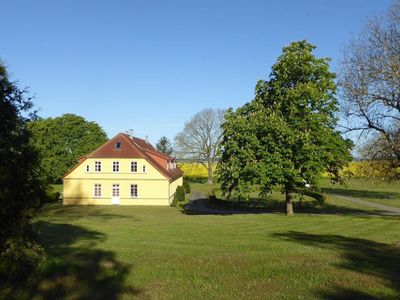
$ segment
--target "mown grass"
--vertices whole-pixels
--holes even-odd
[[[36,278],[0,292],[6,299],[29,299],[133,299],[325,299],[397,299],[400,295],[400,217],[382,216],[379,212],[330,197],[326,207],[312,214],[298,212],[293,218],[277,213],[225,215],[186,215],[176,208],[162,207],[74,206],[62,207],[60,203],[52,203],[45,206],[39,217],[40,241],[48,253],[48,261]]]
[[[336,184],[331,184],[328,178],[322,178],[320,182],[321,188],[323,192],[353,197],[364,200],[383,204],[395,207],[400,207],[400,181],[389,181],[378,178],[369,179],[367,178],[349,178],[344,185]]]

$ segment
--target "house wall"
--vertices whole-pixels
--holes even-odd
[[[88,158],[74,170],[64,178],[63,197],[63,205],[111,205],[112,189],[112,184],[119,184],[120,194],[120,205],[169,205],[170,201],[170,193],[169,180],[144,159],[130,159],[120,158],[116,159],[108,158],[97,159],[93,158]],[[138,198],[130,198],[130,184],[137,184],[138,188]],[[101,184],[101,197],[94,197],[94,184]],[[131,161],[136,161],[138,165],[138,173],[131,173],[130,166]],[[113,161],[119,161],[119,172],[115,173],[112,171]],[[101,172],[95,172],[95,161],[100,161],[102,166]],[[146,173],[141,172],[144,164],[146,167]],[[91,169],[86,173],[86,165]]]

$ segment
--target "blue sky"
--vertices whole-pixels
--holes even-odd
[[[332,57],[332,70],[336,69],[341,49],[350,38],[361,30],[367,17],[385,11],[392,1],[386,0],[346,0],[332,1],[326,0],[244,1],[145,1],[96,1],[92,0],[16,1],[1,1],[2,37],[0,45],[0,57],[6,64],[13,78],[19,81],[21,87],[29,86],[42,117],[53,117],[68,113],[75,113],[100,124],[110,137],[131,127],[137,137],[148,135],[154,144],[163,134],[172,139],[183,127],[185,122],[194,114],[204,108],[219,108],[238,107],[252,99],[257,80],[266,78],[284,46],[293,41],[306,39],[317,46],[316,56]]]

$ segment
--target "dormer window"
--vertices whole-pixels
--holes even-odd
[[[117,142],[115,145],[115,149],[121,149],[121,142]]]

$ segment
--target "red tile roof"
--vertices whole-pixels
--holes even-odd
[[[119,133],[114,137],[104,144],[89,154],[83,157],[79,163],[64,176],[64,177],[68,175],[87,158],[142,158],[146,160],[162,174],[169,179],[175,179],[181,177],[184,173],[178,168],[172,169],[168,169],[151,156],[154,155],[166,160],[174,160],[174,158],[168,155],[161,153],[145,140],[139,138],[133,137],[132,138],[123,133]],[[115,146],[117,142],[121,143],[121,147],[117,150]]]

